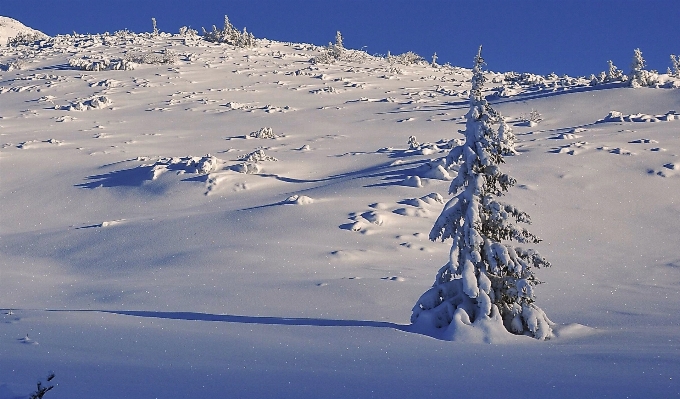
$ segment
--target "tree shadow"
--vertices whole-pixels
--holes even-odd
[[[557,90],[550,88],[544,88],[536,90],[530,90],[514,95],[507,97],[500,97],[493,94],[485,96],[490,105],[524,102],[530,100],[539,99],[578,93],[608,90],[627,87],[626,82],[614,82],[612,83],[601,84],[594,86],[586,86],[564,87]],[[463,100],[459,101],[450,101],[432,105],[427,104],[423,105],[419,105],[419,109],[403,109],[377,113],[382,115],[393,114],[400,114],[418,112],[438,112],[469,108],[469,100]]]
[[[382,177],[386,180],[395,179],[409,175],[405,171],[410,170],[414,170],[426,163],[430,159],[420,159],[407,162],[403,162],[396,165],[392,163],[388,163],[349,172],[337,174],[322,178],[316,179],[299,179],[273,174],[259,173],[254,175],[267,178],[272,178],[287,183],[303,184],[308,183],[329,183],[336,181]]]
[[[55,70],[61,71],[72,70],[77,70],[79,69],[73,67],[67,63],[62,63],[64,64],[59,64],[41,67],[35,69],[36,71]]]
[[[99,310],[96,312],[139,317],[166,319],[173,320],[218,322],[248,324],[293,326],[341,327],[360,327],[387,328],[405,332],[411,332],[411,325],[403,325],[389,322],[361,320],[322,319],[318,318],[279,317],[265,316],[251,316],[201,313],[193,312],[170,312],[148,311],[121,311]]]

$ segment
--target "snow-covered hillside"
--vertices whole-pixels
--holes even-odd
[[[451,148],[463,141],[473,59],[466,68],[407,62],[408,57],[378,58],[356,51],[329,60],[330,48],[260,39],[251,49],[207,42],[193,35],[116,33],[111,35],[61,36],[40,43],[0,48],[0,66],[20,60],[19,68],[0,68],[0,268],[0,399],[27,397],[37,380],[53,370],[57,386],[46,397],[167,397],[408,398],[460,396],[472,398],[607,397],[674,397],[680,395],[679,289],[680,285],[680,99],[677,76],[660,75],[656,88],[630,88],[626,82],[489,72],[485,95],[516,133],[518,154],[507,158],[503,169],[519,181],[505,199],[532,215],[532,231],[544,241],[536,246],[553,266],[538,271],[537,302],[557,325],[555,337],[547,341],[512,335],[496,340],[481,336],[449,342],[410,331],[411,309],[449,258],[450,242],[430,242],[427,235],[449,196],[449,181],[457,171],[438,167]]]
[[[20,22],[11,18],[0,16],[0,46],[5,46],[9,38],[14,38],[18,35],[36,35],[47,38],[47,35],[37,30],[30,28],[26,26]]]

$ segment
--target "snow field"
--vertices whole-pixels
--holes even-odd
[[[676,89],[626,88],[615,85],[513,88],[511,97],[490,97],[493,106],[505,115],[518,138],[518,155],[506,158],[505,170],[519,181],[504,200],[532,215],[531,231],[544,240],[536,247],[554,266],[538,271],[537,302],[560,327],[547,343],[516,336],[489,345],[473,331],[451,343],[410,332],[410,309],[448,258],[450,243],[428,242],[427,235],[448,196],[446,175],[432,165],[449,152],[442,143],[461,138],[471,75],[469,69],[395,65],[371,57],[362,63],[310,64],[321,48],[265,40],[250,50],[202,43],[195,45],[167,35],[154,38],[83,38],[33,52],[25,69],[0,72],[0,189],[2,230],[0,296],[0,398],[15,398],[33,390],[36,379],[53,369],[59,386],[47,395],[77,398],[97,393],[102,397],[216,397],[228,392],[235,397],[423,397],[450,394],[452,375],[463,382],[459,392],[468,397],[565,397],[576,392],[592,397],[670,397],[678,394],[678,286],[680,279],[678,245],[680,120],[658,118],[680,108]],[[124,51],[145,54],[171,48],[179,57],[175,65],[140,64],[133,70],[82,71],[68,65],[70,58],[91,55],[121,58]],[[521,115],[538,110],[544,119],[535,126],[521,126]],[[103,96],[111,102],[79,111],[66,108]],[[2,48],[0,64],[22,55],[30,50]],[[243,157],[258,151],[278,160],[251,159],[242,174]],[[250,134],[270,126],[275,138]],[[630,119],[605,120],[612,110]],[[415,136],[422,145],[410,149],[408,137]]]

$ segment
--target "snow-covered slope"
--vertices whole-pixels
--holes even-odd
[[[628,88],[619,82],[591,86],[589,80],[551,77],[510,81],[490,72],[487,95],[517,133],[519,155],[506,158],[505,170],[519,181],[506,199],[532,215],[531,230],[544,240],[537,247],[554,266],[538,272],[537,302],[560,327],[554,339],[544,342],[517,335],[492,345],[476,339],[448,342],[409,332],[410,310],[448,258],[450,243],[430,242],[426,237],[446,198],[450,177],[433,167],[462,136],[471,74],[469,68],[402,64],[368,56],[326,64],[309,62],[324,50],[311,45],[261,40],[252,50],[213,44],[192,37],[119,34],[55,38],[41,48],[2,48],[0,64],[24,58],[23,69],[0,73],[0,184],[2,239],[0,250],[0,399],[19,397],[35,389],[35,380],[53,370],[58,384],[50,397],[291,397],[547,397],[671,397],[680,394],[678,343],[680,267],[678,220],[680,213],[680,100],[677,89]],[[80,70],[80,65],[112,65],[122,59],[171,63],[126,65],[133,70]],[[532,127],[523,121],[535,110],[543,119]],[[408,147],[410,135],[420,144]]]
[[[33,35],[37,34],[42,36],[47,37],[44,33],[26,26],[18,21],[8,17],[0,16],[0,46],[5,46],[9,38],[15,37],[19,34],[29,34]]]

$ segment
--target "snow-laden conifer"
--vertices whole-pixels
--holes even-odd
[[[534,269],[551,265],[537,251],[510,246],[508,240],[523,243],[538,243],[540,239],[518,224],[530,224],[529,215],[513,206],[499,201],[504,192],[515,184],[515,180],[500,169],[504,156],[509,150],[501,129],[494,128],[499,116],[482,96],[484,81],[481,46],[474,62],[469,111],[466,116],[465,143],[452,149],[446,160],[460,165],[458,176],[452,181],[449,192],[454,195],[445,206],[430,232],[430,240],[452,239],[449,262],[439,270],[432,288],[423,294],[414,306],[411,320],[417,330],[438,331],[438,335],[446,339],[455,339],[459,329],[479,327],[482,331],[507,331],[517,334],[527,334],[539,339],[551,338],[553,324],[546,315],[534,302],[534,286],[539,283],[534,274]]]
[[[634,50],[634,56],[631,65],[631,71],[629,75],[630,86],[634,88],[650,86],[654,85],[656,78],[655,74],[649,71],[644,69],[646,65],[644,58],[643,58],[641,50],[639,48]]]

